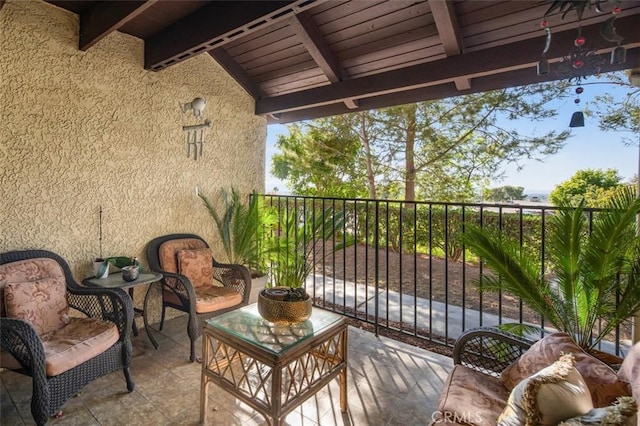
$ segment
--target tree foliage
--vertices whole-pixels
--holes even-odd
[[[504,186],[500,187],[487,189],[484,193],[484,200],[497,201],[525,200],[527,194],[524,194],[524,187],[516,186]]]
[[[371,198],[384,198],[414,200],[462,201],[471,199],[492,178],[498,178],[505,163],[529,159],[539,159],[557,152],[569,136],[568,131],[533,134],[519,130],[514,120],[542,121],[555,115],[556,111],[549,106],[549,102],[565,94],[566,83],[558,82],[481,93],[349,114],[289,126],[290,135],[280,137],[276,145],[282,152],[273,157],[272,174],[283,180],[298,194],[341,196],[356,196],[365,195]],[[515,124],[509,128],[505,123]]]
[[[585,169],[578,171],[569,179],[556,186],[550,194],[550,201],[555,205],[568,204],[577,205],[584,199],[585,204],[590,207],[600,207],[606,203],[611,197],[617,188],[623,185],[622,180],[616,169],[608,169],[604,171],[600,169]]]

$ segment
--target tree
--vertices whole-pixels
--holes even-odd
[[[340,196],[358,192],[357,188],[364,187],[370,198],[402,198],[409,201],[417,199],[467,200],[475,196],[478,188],[491,178],[498,178],[504,162],[517,162],[521,159],[541,158],[556,153],[570,135],[568,131],[534,135],[521,134],[516,128],[507,128],[503,123],[518,119],[543,120],[555,115],[556,111],[547,105],[551,100],[563,96],[566,82],[557,82],[488,92],[356,113],[309,122],[291,127],[293,131],[289,138],[282,137],[276,145],[284,151],[274,157],[273,174],[284,180],[298,193],[319,195],[319,184],[324,195]],[[328,140],[333,141],[333,151],[323,150]],[[333,175],[321,177],[332,169]],[[319,167],[312,166],[311,158]],[[314,141],[319,135],[324,138]]]
[[[484,194],[484,199],[492,201],[503,201],[518,200],[522,200],[526,198],[526,194],[524,194],[524,187],[516,186],[518,187],[510,186],[503,186],[501,187],[487,189]]]
[[[618,174],[617,170],[613,169],[608,169],[604,171],[600,169],[586,169],[584,170],[579,170],[569,179],[556,186],[550,194],[550,201],[555,205],[570,203],[572,205],[578,205],[584,199],[586,205],[590,207],[600,207],[609,200],[617,188],[624,185],[621,181],[622,179]]]

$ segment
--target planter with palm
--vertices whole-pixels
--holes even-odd
[[[278,228],[267,241],[269,260],[270,283],[260,294],[258,305],[261,315],[270,322],[289,323],[301,322],[308,319],[311,313],[312,300],[304,287],[307,277],[314,269],[314,261],[327,255],[326,242],[332,239],[331,250],[340,250],[352,244],[354,240],[346,234],[334,239],[344,227],[345,219],[344,211],[335,212],[330,209],[301,211],[293,209],[281,215]]]
[[[499,232],[493,232],[473,224],[467,224],[463,238],[466,246],[488,266],[495,275],[485,275],[480,283],[480,291],[493,292],[506,292],[520,298],[523,303],[541,315],[549,326],[570,334],[581,347],[591,350],[615,328],[629,320],[640,308],[640,239],[635,228],[636,215],[640,212],[640,197],[636,197],[631,187],[625,187],[615,194],[604,210],[595,213],[592,223],[588,222],[583,202],[576,208],[564,204],[549,220],[548,239],[545,246],[550,273],[544,274],[537,257],[521,249],[518,242]],[[532,326],[508,325],[511,331],[529,332],[538,327]]]
[[[229,190],[223,189],[216,200],[221,206],[219,211],[209,199],[202,193],[198,194],[211,217],[229,263],[243,265],[250,270],[253,282],[249,303],[257,302],[259,292],[264,286],[266,282],[266,266],[267,258],[265,244],[277,221],[275,209],[264,206],[263,198],[253,194],[246,202],[237,189],[233,188]]]

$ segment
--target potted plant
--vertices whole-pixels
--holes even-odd
[[[322,257],[324,242],[331,239],[342,229],[345,222],[345,216],[343,211],[333,212],[330,208],[323,211],[308,210],[303,213],[293,208],[281,216],[278,227],[266,244],[269,257],[269,269],[270,281],[267,287],[260,292],[258,307],[260,314],[269,321],[279,323],[296,323],[308,319],[311,314],[312,299],[306,291],[304,285],[307,277],[314,267],[313,259]],[[344,236],[338,244],[332,245],[333,249],[340,250],[353,243],[352,237]]]
[[[496,292],[501,291],[517,296],[528,306],[541,315],[549,326],[570,334],[581,347],[591,351],[607,334],[626,321],[640,309],[640,241],[635,226],[636,216],[640,211],[640,197],[636,197],[631,187],[624,187],[615,194],[604,210],[596,212],[592,222],[588,224],[584,209],[584,201],[575,208],[565,202],[549,220],[548,241],[545,246],[550,274],[543,274],[539,260],[536,256],[521,249],[516,241],[499,232],[493,232],[473,224],[467,224],[463,239],[467,247],[482,259],[495,275],[484,276],[480,284],[480,291]],[[522,332],[532,330],[530,326],[510,328]]]
[[[115,256],[116,257],[96,258],[94,262],[94,275],[98,278],[104,278],[108,277],[109,271],[109,264],[123,270],[123,279],[126,281],[133,281],[138,278],[140,270],[140,263],[137,257]]]
[[[259,291],[266,285],[266,249],[265,244],[277,220],[275,209],[265,206],[263,198],[253,194],[246,203],[240,194],[234,187],[229,190],[223,189],[213,204],[202,192],[198,194],[213,220],[216,229],[229,263],[243,265],[250,270],[253,282],[249,303],[257,302]],[[214,205],[221,204],[220,213]]]

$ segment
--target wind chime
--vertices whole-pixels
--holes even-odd
[[[562,20],[571,10],[575,10],[578,20],[577,36],[574,40],[574,45],[567,56],[563,57],[556,72],[563,79],[576,82],[577,86],[575,90],[576,95],[575,104],[579,106],[580,96],[584,90],[582,86],[582,79],[589,75],[598,75],[605,59],[598,55],[595,50],[587,48],[586,39],[582,34],[581,20],[586,7],[594,7],[597,13],[604,13],[600,5],[607,0],[546,0],[551,4],[544,17],[559,9],[562,14]],[[621,44],[623,37],[616,33],[615,21],[621,11],[620,0],[615,0],[610,17],[603,24],[600,31],[601,37],[607,41],[617,43],[616,47],[611,52],[611,64],[623,64],[626,60],[626,50]],[[550,73],[550,66],[546,56],[550,47],[552,36],[548,21],[544,18],[540,24],[546,34],[545,44],[540,60],[537,65],[537,74],[541,76]],[[584,115],[582,111],[575,111],[571,118],[569,127],[584,127]]]
[[[203,155],[203,149],[205,141],[205,129],[211,126],[211,121],[207,119],[201,124],[182,126],[183,130],[186,134],[186,156],[190,158],[193,151],[193,158],[196,160]],[[193,115],[196,119],[200,119],[202,116],[202,112],[206,106],[205,101],[201,98],[197,97],[192,101],[181,105],[182,112],[186,114],[189,110],[193,111]]]

